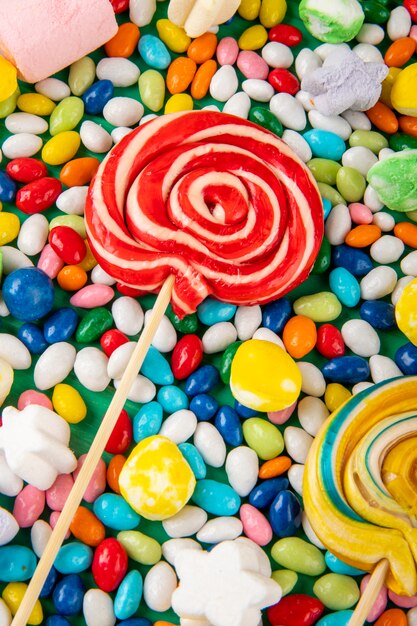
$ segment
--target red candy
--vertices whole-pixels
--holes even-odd
[[[22,211],[27,214],[33,214],[41,212],[47,209],[53,205],[58,197],[62,192],[62,185],[60,181],[51,177],[43,177],[26,185],[19,190],[16,195],[16,206]]]
[[[80,263],[84,258],[86,254],[86,246],[81,236],[73,229],[67,226],[57,226],[50,231],[49,238],[49,243],[56,254],[68,265],[74,265]]]
[[[334,326],[330,324],[324,324],[318,329],[316,347],[320,354],[329,359],[345,355],[345,345],[340,331]]]
[[[281,43],[291,47],[298,45],[302,41],[303,37],[301,31],[297,28],[291,25],[285,24],[278,24],[271,29],[268,36],[270,41],[273,41]]]
[[[187,378],[191,373],[197,369],[201,362],[203,357],[203,352],[202,341],[197,335],[189,334],[180,339],[174,348],[172,356],[171,365],[173,373],[176,379],[181,380]]]
[[[130,340],[119,330],[115,329],[110,329],[112,330],[107,331],[101,336],[100,341],[101,346],[106,355],[110,357],[113,352],[119,347]]]
[[[114,538],[107,538],[98,545],[95,551],[92,563],[92,572],[95,582],[99,588],[106,592],[114,591],[119,586],[127,571],[128,565],[128,557],[126,552],[122,545]]]
[[[268,78],[268,82],[273,86],[275,90],[279,92],[288,93],[294,95],[299,91],[300,87],[299,81],[292,73],[285,69],[280,68],[276,68],[270,72]]]
[[[318,599],[302,594],[295,594],[288,596],[284,596],[279,603],[269,608],[267,612],[269,620],[272,626],[312,626],[320,617],[324,611],[324,605]]]
[[[146,295],[145,291],[128,286],[121,283],[117,283],[116,287],[118,292],[124,295],[134,297],[138,297]]]
[[[110,0],[110,2],[112,6],[115,13],[116,14],[118,14],[128,10],[129,8],[129,1],[131,0]]]
[[[112,454],[121,454],[127,450],[132,440],[133,432],[132,424],[128,413],[123,408],[105,448],[105,451]]]
[[[47,176],[48,172],[45,164],[37,159],[26,157],[21,157],[11,160],[6,167],[6,171],[11,178],[22,183],[29,183]]]
[[[417,23],[417,0],[404,0],[403,5],[406,8],[410,14],[411,18],[414,23]]]

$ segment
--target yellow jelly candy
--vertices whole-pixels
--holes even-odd
[[[166,103],[164,113],[166,114],[183,111],[192,110],[193,108],[193,101],[190,95],[185,93],[177,94],[170,97]]]
[[[14,240],[18,236],[20,228],[20,222],[19,218],[15,215],[11,213],[5,212],[0,212],[0,245],[5,245],[10,242]]]
[[[417,279],[413,279],[404,289],[395,307],[395,315],[398,327],[414,345],[417,345]]]
[[[89,243],[87,239],[84,240],[84,241],[86,248],[86,254],[82,262],[77,265],[86,271],[86,272],[90,271],[97,265],[97,261],[94,256],[91,250]]]
[[[138,513],[147,519],[154,520],[164,520],[178,513],[187,503],[193,494],[196,482],[193,472],[175,443],[165,437],[157,435],[144,439],[135,447],[125,463],[120,474],[119,483],[122,496]]]
[[[249,21],[253,21],[258,17],[261,5],[261,0],[241,0],[238,10],[239,15],[243,18]]]
[[[266,28],[271,28],[282,22],[286,14],[287,10],[287,5],[286,0],[262,0],[262,5],[260,11],[259,18],[262,25]]]
[[[263,25],[257,24],[245,30],[240,37],[238,41],[239,47],[242,50],[256,50],[262,48],[268,40],[268,34]]]
[[[182,28],[173,23],[168,19],[161,19],[156,22],[156,26],[159,37],[166,45],[172,51],[180,54],[185,52],[191,43],[191,39]]]
[[[324,398],[326,406],[330,412],[332,412],[339,408],[345,402],[349,399],[352,395],[348,389],[342,385],[338,383],[331,383],[327,385]]]
[[[80,135],[74,131],[64,131],[53,137],[45,144],[42,150],[42,160],[49,165],[60,165],[67,162],[73,158],[77,152],[80,145]]]
[[[28,585],[22,582],[10,582],[4,589],[2,593],[3,599],[9,608],[13,616],[15,615],[22,601],[27,589]],[[27,625],[37,626],[43,622],[43,612],[41,604],[39,600],[37,600],[33,609],[28,619]]]
[[[17,104],[18,108],[22,111],[28,113],[41,116],[47,116],[51,114],[54,109],[56,105],[52,100],[45,96],[41,94],[37,93],[26,93],[18,97]]]
[[[391,91],[391,103],[395,110],[404,115],[417,117],[417,62],[403,69],[396,78]]]
[[[0,102],[8,98],[13,95],[16,90],[18,85],[17,80],[17,72],[15,67],[8,61],[3,57],[0,56]]]
[[[55,412],[65,419],[68,423],[75,424],[83,420],[86,416],[87,412],[87,408],[83,399],[78,391],[73,387],[67,384],[62,383],[55,386],[52,397],[52,401]]]
[[[290,355],[277,345],[271,342],[260,340],[250,340],[243,343],[238,349],[232,362],[230,384],[233,395],[240,403],[255,410],[266,412],[278,411],[288,407],[296,401],[300,393],[302,380],[300,370]]]

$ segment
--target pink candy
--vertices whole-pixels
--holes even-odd
[[[237,60],[237,65],[239,69],[246,78],[258,79],[265,80],[268,76],[269,72],[269,68],[264,59],[253,51],[246,51],[248,50],[239,52]]]
[[[358,224],[371,224],[373,220],[373,214],[371,210],[365,205],[356,201],[355,203],[349,204],[349,210],[352,221]]]
[[[239,53],[239,48],[237,43],[235,39],[231,37],[224,37],[219,43],[217,47],[216,53],[217,59],[220,65],[232,65],[235,63]]]
[[[84,500],[90,503],[94,502],[105,490],[106,486],[106,465],[103,459],[100,459],[84,495]],[[77,469],[72,473],[75,481],[86,457],[86,454],[79,457]]]
[[[369,622],[374,622],[384,611],[386,607],[387,603],[387,589],[384,585],[380,591],[371,610],[368,615],[367,620]],[[362,580],[360,586],[361,594],[363,594],[368,584],[370,579],[370,575],[366,575]]]
[[[397,606],[401,608],[405,608],[408,609],[413,608],[417,606],[417,594],[413,596],[409,597],[405,596],[401,596],[396,594],[390,590],[388,594],[389,599]]]
[[[272,423],[276,424],[281,425],[288,421],[295,409],[297,401],[288,407],[279,411],[271,412],[267,413],[268,418]]]
[[[83,308],[93,308],[103,306],[112,300],[114,296],[114,290],[109,286],[101,284],[93,284],[82,288],[70,298],[70,302],[72,306]]]
[[[13,514],[17,522],[21,528],[31,527],[41,515],[45,506],[45,493],[37,488],[27,484],[17,496],[14,503]]]
[[[59,519],[60,513],[59,511],[53,511],[50,516],[49,522],[52,529],[54,529]],[[66,536],[65,534],[65,539],[68,539],[71,535],[70,531],[67,531]]]
[[[54,511],[62,511],[69,494],[73,485],[74,481],[71,475],[62,474],[58,476],[54,483],[46,492],[46,499],[48,507]]]
[[[46,395],[35,390],[27,390],[22,392],[18,400],[18,404],[17,408],[21,411],[27,406],[33,404],[39,405],[49,409],[53,411],[53,406],[51,401]]]
[[[265,546],[272,540],[273,534],[271,526],[265,516],[255,507],[249,504],[243,504],[240,509],[240,517],[245,535],[260,546]]]
[[[52,279],[56,278],[57,275],[64,265],[64,261],[57,255],[50,245],[51,244],[46,244],[41,253],[38,263],[37,267],[42,270]]]

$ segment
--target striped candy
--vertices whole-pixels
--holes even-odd
[[[172,298],[173,309],[180,317],[195,311],[197,305],[209,295],[229,303],[246,305],[265,303],[282,296],[305,280],[316,258],[323,235],[323,215],[321,199],[314,180],[308,169],[281,140],[271,133],[245,120],[218,112],[196,111],[168,115],[154,119],[133,131],[114,147],[102,163],[90,187],[85,213],[88,238],[95,255],[104,269],[123,284],[144,292],[157,292],[166,278],[173,272],[176,277]]]

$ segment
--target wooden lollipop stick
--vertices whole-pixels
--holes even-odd
[[[63,541],[92,476],[125,403],[127,396],[144,360],[156,331],[169,303],[175,278],[174,276],[169,276],[163,285],[154,306],[149,322],[142,333],[105,415],[95,437],[72,489],[35,571],[21,604],[12,622],[12,626],[26,626],[28,619]]]
[[[374,604],[381,589],[384,584],[389,567],[389,562],[387,559],[383,559],[378,563],[373,572],[366,588],[360,599],[348,624],[348,626],[363,626],[364,623]]]

